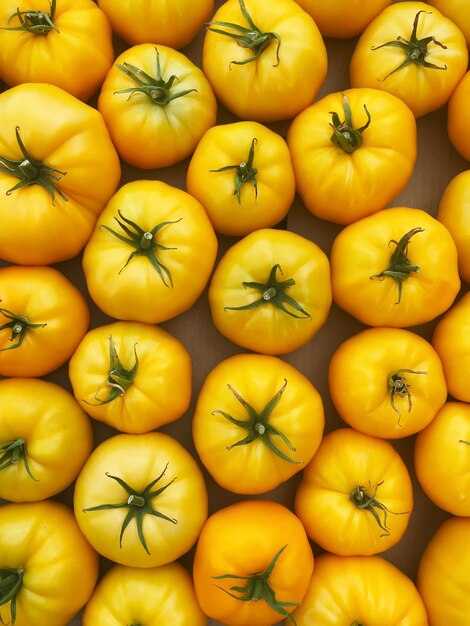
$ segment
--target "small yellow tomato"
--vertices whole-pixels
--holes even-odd
[[[470,71],[468,71],[459,83],[449,100],[447,115],[447,129],[449,138],[454,147],[460,155],[468,161],[470,161],[470,109],[469,105],[470,95]]]

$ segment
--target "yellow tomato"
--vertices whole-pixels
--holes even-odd
[[[132,320],[153,324],[167,320],[190,308],[200,296],[206,285],[215,261],[217,249],[217,239],[206,213],[198,201],[185,192],[160,181],[133,181],[121,187],[108,204],[101,216],[93,234],[84,251],[83,266],[89,292],[96,304],[108,315],[117,319]]]
[[[454,147],[460,155],[468,161],[470,161],[470,108],[468,104],[470,99],[470,71],[468,71],[457,86],[449,101],[447,115],[447,129],[450,140]]]
[[[464,35],[467,43],[467,46],[470,47],[470,5],[469,0],[427,0],[428,4],[435,7],[458,26]]]
[[[447,399],[447,389],[441,362],[438,355],[429,343],[420,336],[403,329],[375,328],[366,330],[350,338],[341,344],[331,359],[328,372],[330,393],[338,413],[353,428],[370,435],[385,438],[400,438],[414,434],[428,425]]]
[[[324,428],[324,415],[321,397],[313,385],[294,367],[272,356],[241,354],[222,361],[208,375],[199,394],[193,420],[193,436],[195,445],[202,462],[219,485],[235,493],[253,494],[262,493],[275,488],[305,467],[319,446]]]
[[[361,555],[370,555],[385,551],[396,544],[402,537],[407,527],[413,507],[413,498],[411,481],[406,465],[391,444],[386,441],[347,428],[334,431],[325,436],[311,462],[306,468],[295,498],[295,510],[310,538],[326,550],[342,556]]]
[[[208,294],[212,317],[215,325],[221,333],[236,344],[254,351],[272,355],[290,352],[306,344],[315,334],[326,320],[331,303],[331,290],[328,258],[316,244],[292,232],[272,229],[263,229],[251,233],[231,247],[220,261],[213,275]]]
[[[88,329],[89,319],[89,311],[85,299],[78,289],[59,271],[50,267],[31,267],[9,266],[0,269],[0,376],[41,376],[51,372],[65,363],[71,356]]]
[[[83,626],[121,626],[125,624],[144,624],[148,626],[162,626],[165,622],[175,626],[206,626],[207,619],[198,605],[190,575],[178,562],[154,568],[144,569],[116,565],[109,570],[97,586],[85,609],[82,622]]]
[[[216,231],[223,234],[238,236],[245,235],[257,229],[273,226],[285,217],[294,199],[295,191],[295,181],[289,149],[282,137],[268,128],[255,122],[248,121],[213,127],[204,134],[195,151],[188,168],[186,183],[188,192],[198,199],[205,208]]]
[[[229,110],[240,118],[267,122],[293,117],[311,103],[324,81],[327,71],[327,52],[320,33],[311,17],[292,0],[271,0],[268,4],[263,0],[227,0],[216,13],[209,25],[204,41],[202,62],[204,70],[218,98]]]
[[[306,109],[295,119],[288,132],[288,143],[292,156],[298,191],[307,208],[318,217],[342,224],[348,224],[384,208],[386,204],[401,192],[413,173],[417,150],[415,117],[402,101],[387,93],[376,89],[361,88],[330,94]]]
[[[123,52],[108,73],[102,86],[97,105],[108,127],[112,139],[120,156],[130,164],[143,169],[153,169],[172,165],[190,155],[204,132],[216,123],[217,103],[209,83],[202,71],[181,53],[163,45],[156,46],[148,43],[135,46]]]

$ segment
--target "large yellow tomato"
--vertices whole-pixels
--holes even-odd
[[[196,550],[193,572],[196,594],[202,609],[208,616],[229,626],[268,626],[276,623],[283,617],[288,617],[292,610],[301,603],[309,584],[313,568],[313,555],[306,535],[301,523],[291,511],[274,501],[242,501],[218,511],[208,519],[201,533]]]
[[[179,341],[161,328],[135,322],[118,322],[93,329],[85,336],[70,360],[69,375],[76,399],[90,416],[106,423],[121,431],[138,434],[148,432],[177,419],[187,410],[191,397],[191,359],[189,353]]]
[[[391,563],[378,556],[365,556],[345,557],[329,554],[323,554],[315,560],[315,566],[309,589],[300,607],[294,611],[293,616],[298,626],[359,626],[363,625],[378,626],[428,626],[426,611],[422,600],[413,582]]]
[[[247,234],[257,229],[274,226],[286,215],[294,199],[295,191],[295,181],[289,149],[282,137],[265,126],[251,121],[215,126],[207,131],[197,146],[188,168],[187,177],[187,191],[199,200],[206,210],[216,231],[223,234],[239,236]]]
[[[411,480],[406,466],[398,453],[387,441],[369,436],[351,429],[344,428],[331,432],[324,437],[317,452],[306,469],[296,495],[295,510],[305,527],[309,537],[326,550],[343,556],[356,555],[370,555],[385,551],[397,543],[402,537],[407,527],[413,507],[413,498]]]
[[[43,84],[23,84],[8,90],[0,95],[0,209],[0,258],[18,264],[45,265],[71,258],[78,254],[89,238],[98,215],[117,187],[120,177],[119,159],[101,115],[94,109],[55,86]]]
[[[37,379],[9,378],[0,381],[0,498],[18,502],[43,500],[57,494],[73,482],[92,450],[92,428],[89,420],[70,394],[64,389],[56,384]]]
[[[115,626],[145,624],[145,626],[162,626],[165,622],[174,626],[206,626],[208,620],[198,605],[190,575],[179,563],[175,562],[155,568],[143,569],[116,565],[109,570],[97,586],[85,609],[82,622],[83,626]]]
[[[455,515],[470,517],[470,501],[469,478],[470,454],[470,405],[462,402],[448,402],[438,413],[432,422],[417,436],[414,457],[416,473],[422,487],[430,499],[438,506]]]
[[[341,417],[352,427],[369,435],[386,438],[399,438],[414,434],[429,424],[447,399],[447,389],[441,362],[438,355],[429,343],[420,336],[403,329],[375,328],[366,330],[350,338],[341,344],[332,357],[329,367],[329,390],[336,408]]]
[[[468,568],[470,560],[470,518],[459,518],[453,517],[442,524],[428,545],[420,561],[418,572],[417,586],[426,607],[430,626],[468,626],[468,620],[470,613],[470,578],[468,574]]]
[[[248,235],[230,248],[220,261],[213,275],[209,290],[209,302],[214,323],[221,333],[236,344],[254,351],[272,355],[290,352],[309,342],[326,320],[331,303],[330,275],[328,258],[316,244],[292,232],[272,229],[261,229]]]
[[[453,21],[460,29],[466,38],[467,46],[470,47],[470,7],[469,0],[427,0],[427,3],[433,6],[443,13],[447,17]]]
[[[397,207],[380,211],[344,228],[334,240],[330,256],[332,277],[333,298],[339,306],[365,324],[376,326],[407,327],[431,321],[450,307],[460,289],[460,279],[458,273],[456,246],[448,230],[439,222],[425,211],[406,207]]]
[[[292,0],[272,0],[268,3],[263,0],[227,0],[216,13],[210,23],[204,40],[202,64],[205,72],[218,98],[229,110],[240,118],[267,122],[293,117],[312,102],[326,77],[327,67],[327,52],[320,33],[312,18]]]
[[[448,108],[447,128],[449,137],[454,147],[464,159],[470,162],[470,109],[469,105],[470,93],[470,71],[468,71],[457,86],[449,101]]]
[[[65,363],[71,356],[88,329],[89,319],[89,310],[84,297],[74,285],[59,271],[50,267],[31,267],[9,266],[0,269],[0,376],[40,376],[50,373]]]
[[[453,91],[467,70],[468,52],[465,39],[459,28],[449,19],[443,16],[438,10],[423,2],[396,2],[384,10],[370,23],[361,36],[352,55],[350,69],[351,86],[382,89],[402,99],[418,117],[441,107],[448,101]]]
[[[65,505],[47,500],[35,503],[2,505],[0,509],[0,623],[18,626],[65,626],[90,598],[98,576],[98,556],[84,538],[78,527],[71,511]]]
[[[0,77],[10,85],[17,85],[21,83],[48,83],[60,87],[74,96],[83,100],[88,100],[100,86],[114,59],[111,28],[105,14],[96,5],[92,0],[2,0],[0,7]]]
[[[324,424],[324,415],[321,397],[312,384],[294,367],[272,356],[244,354],[234,356],[219,363],[208,375],[199,394],[193,420],[193,437],[196,448],[203,463],[216,481],[225,488],[236,493],[252,494],[263,493],[274,488],[304,468],[320,445]]]
[[[318,101],[305,110],[295,119],[288,132],[288,143],[292,156],[298,191],[307,208],[318,217],[342,224],[348,224],[384,208],[405,187],[413,172],[417,150],[415,118],[406,105],[399,99],[385,92],[374,89],[362,88],[331,94]]]
[[[160,181],[133,181],[120,188],[104,210],[83,255],[83,267],[90,295],[97,305],[108,315],[117,319],[132,320],[148,323],[157,323],[170,319],[191,307],[204,290],[215,261],[217,249],[217,239],[206,213],[198,201],[185,192]]]
[[[77,478],[74,496],[74,508],[76,517],[83,534],[99,553],[113,561],[133,567],[153,567],[171,562],[183,555],[193,546],[207,517],[207,492],[202,474],[195,460],[178,441],[162,433],[149,433],[138,435],[122,434],[107,439],[95,449]]]
[[[159,168],[172,165],[191,154],[204,132],[216,123],[217,103],[209,83],[202,71],[181,53],[166,46],[157,46],[148,43],[135,46],[123,52],[108,73],[102,86],[97,106],[103,116],[119,155],[130,164],[145,169]]]

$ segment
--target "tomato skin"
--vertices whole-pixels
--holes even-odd
[[[268,580],[277,600],[281,602],[301,602],[308,588],[314,564],[313,555],[302,525],[292,512],[280,504],[267,500],[252,500],[239,502],[218,511],[209,518],[202,530],[196,549],[193,571],[196,594],[201,608],[208,616],[229,626],[268,626],[278,622],[281,616],[262,599],[255,602],[244,602],[232,598],[216,585],[229,589],[233,583],[242,585],[243,581],[224,580],[214,581],[214,577],[227,574],[246,576],[263,571],[268,567],[276,553],[285,546]],[[293,607],[285,607],[290,612]]]
[[[292,156],[298,191],[307,208],[317,217],[342,224],[348,224],[384,208],[386,204],[402,191],[413,173],[417,150],[415,117],[402,101],[387,93],[377,89],[359,88],[327,95],[300,113],[289,128],[288,143]],[[361,128],[369,121],[364,106],[371,116],[371,123],[363,133],[363,143],[350,154],[332,142],[331,112],[336,112],[343,123],[345,116],[342,98],[347,98],[352,114],[354,128]]]
[[[433,346],[439,355],[443,365],[449,394],[459,401],[470,402],[470,391],[468,383],[468,377],[470,370],[470,293],[466,293],[439,321],[435,328],[432,340]]]
[[[208,294],[212,317],[215,325],[221,333],[236,344],[254,351],[272,355],[290,352],[306,344],[326,321],[331,303],[331,293],[328,258],[316,244],[292,232],[270,229],[261,229],[250,234],[232,246],[221,259],[213,274]],[[266,283],[270,272],[277,263],[280,267],[275,274],[278,281],[293,279],[295,283],[285,293],[294,299],[311,317],[307,317],[294,311],[298,318],[292,317],[270,302],[257,308],[246,310],[228,310],[228,307],[244,306],[259,299],[262,293],[256,289],[243,287],[243,282]]]
[[[42,376],[53,371],[65,363],[72,355],[88,328],[90,314],[84,297],[76,287],[59,271],[50,267],[32,267],[8,266],[0,269],[0,306],[3,310],[0,314],[0,326],[11,321],[4,313],[8,311],[25,318],[32,324],[44,324],[46,326],[28,329],[21,344],[13,349],[9,349],[16,341],[11,342],[12,328],[0,329],[0,375],[25,377]]]
[[[371,436],[386,438],[402,438],[418,432],[428,425],[447,399],[447,389],[442,366],[438,355],[429,343],[420,336],[403,329],[375,328],[365,330],[343,342],[335,352],[330,362],[328,375],[330,393],[338,413],[352,427]],[[395,390],[392,401],[389,379],[393,374],[403,370],[402,375],[398,374],[397,383],[401,384],[404,376],[409,395],[400,396]]]
[[[470,161],[470,133],[469,129],[470,121],[470,116],[468,104],[470,96],[470,72],[469,70],[458,84],[449,101],[447,115],[447,129],[449,138],[452,144],[459,154],[468,161]]]
[[[209,18],[213,9],[213,0],[199,0],[195,3],[191,0],[180,0],[176,3],[165,0],[135,0],[131,4],[126,0],[98,0],[98,5],[106,14],[115,32],[128,43],[132,45],[143,43],[158,43],[178,49],[187,46]]]
[[[190,575],[177,561],[157,568],[145,569],[114,565],[100,581],[86,607],[83,616],[83,626],[120,626],[124,623],[129,624],[143,623],[149,626],[158,626],[171,619],[172,626],[206,626],[207,620],[198,605]]]
[[[0,93],[0,116],[2,123],[0,134],[0,158],[16,160],[23,158],[15,134],[15,128],[19,127],[20,137],[33,159],[42,161],[48,166],[65,173],[56,184],[67,197],[67,202],[56,192],[53,204],[50,193],[38,183],[6,193],[21,181],[16,176],[0,172],[0,259],[23,265],[46,265],[71,258],[78,254],[90,236],[98,215],[118,185],[120,177],[120,164],[102,117],[97,111],[55,86],[43,84],[23,84]]]
[[[183,54],[166,46],[149,44],[140,44],[123,52],[109,71],[102,86],[98,102],[98,109],[103,116],[119,155],[128,163],[142,169],[153,169],[173,165],[191,154],[204,132],[216,123],[217,103],[209,83],[202,71]],[[163,105],[159,104],[143,92],[126,93],[118,92],[136,87],[137,83],[117,66],[127,64],[137,67],[153,78],[157,77],[157,52],[161,69],[161,76],[166,83],[172,75],[178,77],[169,91],[171,98],[176,93],[188,90],[192,92],[174,99]]]
[[[83,266],[89,292],[98,307],[111,317],[124,320],[131,320],[152,324],[167,320],[190,308],[202,293],[210,276],[216,256],[218,242],[206,213],[198,201],[185,192],[160,181],[142,180],[129,183],[121,187],[106,206],[84,251]],[[134,257],[125,265],[135,248],[120,240],[105,228],[110,228],[118,232],[124,232],[115,225],[119,215],[118,211],[122,212],[123,217],[134,222],[147,232],[163,222],[170,222],[155,234],[153,241],[168,248],[158,253],[158,257],[172,274],[173,287],[167,275],[166,285],[147,257],[142,254]]]
[[[413,582],[391,563],[379,556],[361,556],[343,557],[326,553],[315,558],[315,566],[309,589],[300,607],[292,613],[298,626],[337,626],[341,624],[375,624],[399,626],[428,626],[425,607]]]
[[[418,118],[443,106],[448,100],[467,69],[468,59],[468,52],[464,36],[456,25],[425,2],[396,2],[383,11],[370,23],[361,36],[352,55],[350,67],[351,87],[368,87],[385,90],[402,99]],[[445,69],[434,69],[412,62],[394,72],[407,58],[407,52],[395,46],[378,47],[388,42],[396,41],[398,36],[410,40],[414,20],[419,11],[423,11],[418,18],[417,36],[419,40],[432,36],[445,47],[430,42],[425,52],[425,61]]]
[[[327,53],[322,37],[312,18],[295,3],[290,0],[271,0],[268,6],[263,0],[245,0],[245,6],[255,25],[264,33],[271,32],[277,33],[281,40],[278,64],[276,53],[277,40],[273,39],[257,59],[245,64],[238,64],[253,55],[250,49],[242,47],[230,37],[207,30],[203,46],[202,67],[213,88],[218,100],[239,118],[263,122],[273,122],[293,117],[311,103],[325,79],[327,71]],[[218,22],[232,23],[247,27],[248,23],[241,12],[239,0],[227,0],[214,15],[211,23]],[[220,28],[215,23],[214,28]]]
[[[333,298],[339,306],[365,324],[373,326],[406,327],[425,323],[435,318],[451,306],[460,288],[460,279],[458,273],[456,247],[449,232],[441,223],[423,210],[405,207],[397,207],[380,211],[344,228],[334,241],[330,257],[332,277]],[[412,271],[407,279],[402,281],[402,295],[399,303],[398,283],[388,275],[380,279],[378,275],[389,267],[392,255],[396,248],[392,241],[399,242],[402,237],[417,228],[423,228],[424,232],[418,232],[409,240],[408,255],[409,263],[420,266],[419,272]]]
[[[419,564],[417,586],[426,607],[430,626],[466,626],[468,622],[468,616],[470,612],[470,584],[468,574],[468,565],[470,558],[470,519],[453,517],[442,524],[427,546]]]
[[[199,394],[193,420],[193,439],[201,460],[218,484],[234,493],[257,494],[271,490],[304,468],[320,445],[324,424],[324,415],[321,397],[311,383],[295,368],[275,357],[251,354],[239,354],[222,361],[207,376]],[[250,431],[228,421],[220,412],[224,412],[236,419],[246,421],[249,416],[229,387],[234,390],[260,414],[286,382],[286,386],[277,405],[270,414],[267,423],[287,437],[293,449],[283,444],[280,436],[270,436],[270,442],[296,463],[291,463],[270,450],[260,437],[245,446],[228,447],[245,438]]]
[[[45,35],[35,34],[27,31],[0,30],[0,76],[8,84],[12,86],[22,83],[49,83],[61,88],[79,99],[87,101],[100,86],[114,59],[111,28],[105,14],[90,0],[57,0],[53,22],[57,30],[52,29]],[[18,11],[42,11],[49,14],[51,4],[45,0],[3,0],[0,10],[0,27],[18,27],[20,23],[18,17],[8,19]]]
[[[427,0],[427,3],[436,8],[457,25],[464,35],[467,43],[467,46],[470,47],[470,19],[469,4],[468,0]]]
[[[294,199],[295,193],[295,181],[289,149],[282,137],[265,126],[250,121],[211,127],[201,139],[189,164],[186,183],[187,191],[199,200],[206,210],[216,231],[224,235],[242,236],[261,228],[272,227],[285,217]],[[252,183],[247,181],[241,187],[239,204],[234,181],[236,170],[214,172],[218,169],[247,162],[251,144],[255,138],[253,167],[256,171],[256,190]]]
[[[207,517],[207,492],[202,474],[195,460],[178,441],[165,434],[154,432],[140,435],[121,434],[107,439],[94,450],[77,478],[74,496],[74,511],[79,525],[86,538],[100,554],[118,563],[132,567],[155,567],[175,560],[187,552],[194,544]],[[140,492],[159,476],[153,491],[168,486],[162,492],[150,501],[155,510],[177,522],[145,513],[143,520],[143,531],[149,553],[145,549],[138,535],[136,518],[130,522],[123,533],[121,548],[119,539],[125,517],[131,507],[89,511],[83,509],[110,503],[115,504],[127,501],[129,492],[109,476],[115,476],[123,480],[135,491]]]
[[[296,493],[295,512],[302,522],[309,537],[327,551],[343,556],[376,554],[389,549],[401,539],[406,529],[413,506],[413,497],[411,481],[405,464],[390,443],[381,439],[371,437],[348,428],[332,431],[324,437],[320,446],[309,465],[305,468],[303,478]],[[386,520],[384,511],[377,511],[383,526],[387,526],[388,530],[380,527],[372,513],[365,508],[359,508],[349,497],[358,486],[368,497],[376,495],[376,499],[388,509]]]
[[[15,626],[63,626],[70,621],[90,597],[98,577],[98,558],[96,553],[85,540],[78,527],[71,511],[65,505],[49,500],[24,504],[8,504],[0,507],[0,568],[23,569],[22,585],[16,597],[16,617]],[[0,606],[0,617],[5,624],[10,623],[10,602]]]

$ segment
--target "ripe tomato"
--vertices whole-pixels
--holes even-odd
[[[108,315],[118,319],[133,320],[153,324],[168,320],[191,307],[204,290],[215,261],[217,249],[217,239],[206,213],[198,201],[183,191],[160,181],[133,181],[120,188],[104,210],[83,255],[83,267],[90,295],[97,305]]]
[[[75,397],[85,411],[93,418],[104,422],[123,432],[139,434],[151,431],[182,416],[188,408],[191,397],[191,359],[189,353],[179,341],[161,328],[134,322],[117,322],[93,329],[85,336],[70,360],[69,375]]]
[[[470,292],[467,292],[439,321],[434,331],[432,343],[442,362],[449,392],[455,399],[470,403],[469,373],[470,369]]]
[[[209,18],[213,9],[213,0],[178,0],[178,2],[169,2],[165,0],[135,0],[131,3],[126,0],[98,0],[98,5],[106,14],[114,31],[129,44],[152,43],[162,44],[177,49],[187,46]]]
[[[63,626],[70,621],[90,597],[98,576],[98,559],[96,553],[85,540],[78,527],[71,511],[65,505],[47,500],[34,503],[4,505],[0,507],[0,616],[1,623],[21,626]]]
[[[0,269],[0,376],[42,376],[55,370],[68,360],[87,331],[89,322],[89,310],[83,295],[66,277],[57,270],[49,267],[31,267],[9,266]]]
[[[311,103],[324,81],[327,71],[327,53],[321,34],[310,16],[291,0],[271,0],[268,4],[262,0],[227,0],[216,13],[209,25],[204,41],[202,62],[204,70],[219,100],[233,113],[243,119],[270,122],[293,117]]]
[[[468,564],[470,560],[470,519],[453,517],[443,523],[428,545],[420,561],[418,572],[417,586],[427,610],[430,626],[467,626],[470,612],[470,579],[468,575]]]
[[[457,86],[449,101],[448,107],[447,128],[449,137],[454,147],[464,159],[470,162],[470,115],[468,103],[470,98],[470,71],[468,71]]]
[[[216,123],[217,103],[209,83],[201,70],[181,53],[166,46],[148,44],[135,46],[123,52],[108,73],[102,86],[98,102],[98,109],[103,116],[119,155],[130,164],[145,169],[159,168],[172,165],[191,154],[204,132]]]
[[[441,362],[438,355],[429,343],[420,336],[403,329],[376,328],[366,330],[350,338],[341,344],[330,361],[328,377],[330,393],[338,413],[350,426],[369,435],[385,438],[401,438],[416,433],[429,424],[447,399],[447,389]]]
[[[24,265],[44,265],[68,259],[78,254],[90,236],[98,215],[118,185],[120,177],[119,159],[102,118],[98,112],[55,86],[43,84],[24,84],[0,93],[0,204],[0,259]]]
[[[416,123],[413,114],[402,101],[387,93],[376,89],[361,88],[330,94],[306,109],[293,121],[288,133],[288,144],[291,151],[298,191],[307,208],[317,217],[342,224],[348,224],[384,208],[386,204],[401,192],[412,175],[416,158]]]
[[[407,527],[413,507],[413,498],[411,481],[406,465],[391,444],[386,441],[363,434],[352,429],[345,428],[331,432],[323,438],[319,448],[309,465],[305,468],[303,478],[297,491],[295,502],[295,510],[310,538],[326,550],[343,556],[356,555],[370,555],[385,551],[397,543],[402,537]]]
[[[436,8],[447,17],[453,21],[460,29],[464,35],[467,43],[467,46],[470,47],[470,7],[469,0],[427,0],[428,4]]]
[[[468,54],[465,38],[457,26],[450,20],[424,2],[396,2],[383,11],[370,23],[361,36],[352,55],[350,69],[351,86],[382,89],[401,98],[418,117],[435,110],[446,104],[455,88],[467,70]]]
[[[220,261],[213,275],[208,294],[212,317],[215,325],[221,333],[236,344],[254,351],[272,355],[290,352],[306,344],[325,322],[331,303],[331,290],[328,258],[316,244],[292,232],[270,229],[263,229],[251,233],[231,247]]]
[[[114,59],[111,28],[105,14],[96,5],[92,0],[3,0],[0,7],[0,76],[8,85],[17,85],[21,83],[48,83],[58,86],[76,97],[86,101],[92,96],[102,83]]]
[[[87,461],[76,481],[74,500],[75,515],[82,532],[93,547],[106,558],[127,566],[148,568],[168,563],[175,560],[187,552],[194,544],[207,517],[207,492],[201,471],[193,458],[179,442],[169,436],[161,433],[149,433],[140,435],[121,434],[107,439],[96,448]]]
[[[196,594],[201,608],[209,617],[222,622],[228,626],[267,626],[277,623],[281,616],[288,617],[294,607],[301,603],[309,584],[313,568],[313,555],[303,527],[293,513],[275,501],[255,501],[239,502],[218,511],[209,518],[202,531],[197,545],[193,571]]]
[[[462,402],[447,402],[431,423],[417,436],[414,457],[416,473],[423,490],[436,505],[455,515],[470,517],[470,493],[468,487],[470,456],[470,405]]]
[[[204,134],[195,151],[188,168],[186,184],[188,192],[198,199],[205,208],[216,231],[222,234],[238,236],[245,235],[257,229],[274,226],[286,215],[294,199],[295,191],[295,181],[289,149],[282,137],[268,128],[255,122],[247,121],[213,127]]]
[[[413,582],[391,563],[378,556],[366,556],[344,557],[331,554],[321,554],[315,561],[315,565],[309,589],[300,607],[294,611],[293,616],[298,626],[337,626],[341,624],[355,626],[367,624],[402,626],[423,626],[428,624],[425,607]]]
[[[158,626],[171,620],[171,626],[207,626],[207,618],[202,612],[197,602],[192,581],[188,572],[179,563],[175,562],[170,564],[148,569],[132,568],[115,564],[100,581],[87,605],[83,615],[82,626],[122,626],[122,624],[144,624],[148,626]]]
[[[208,375],[199,394],[193,420],[193,436],[195,445],[202,462],[219,485],[235,493],[256,494],[271,490],[304,468],[320,445],[324,424],[324,415],[321,397],[313,385],[295,368],[275,357],[251,354],[240,354],[222,361]]]
[[[450,307],[460,288],[457,261],[457,250],[450,234],[441,223],[424,211],[405,207],[397,207],[383,210],[346,227],[335,239],[330,255],[332,278],[333,298],[339,306],[365,324],[372,326],[406,327],[425,323],[435,318]]]
[[[58,385],[38,379],[9,378],[0,381],[0,498],[18,502],[43,500],[57,494],[71,484],[78,474],[92,450],[93,438],[90,421],[69,393]]]

